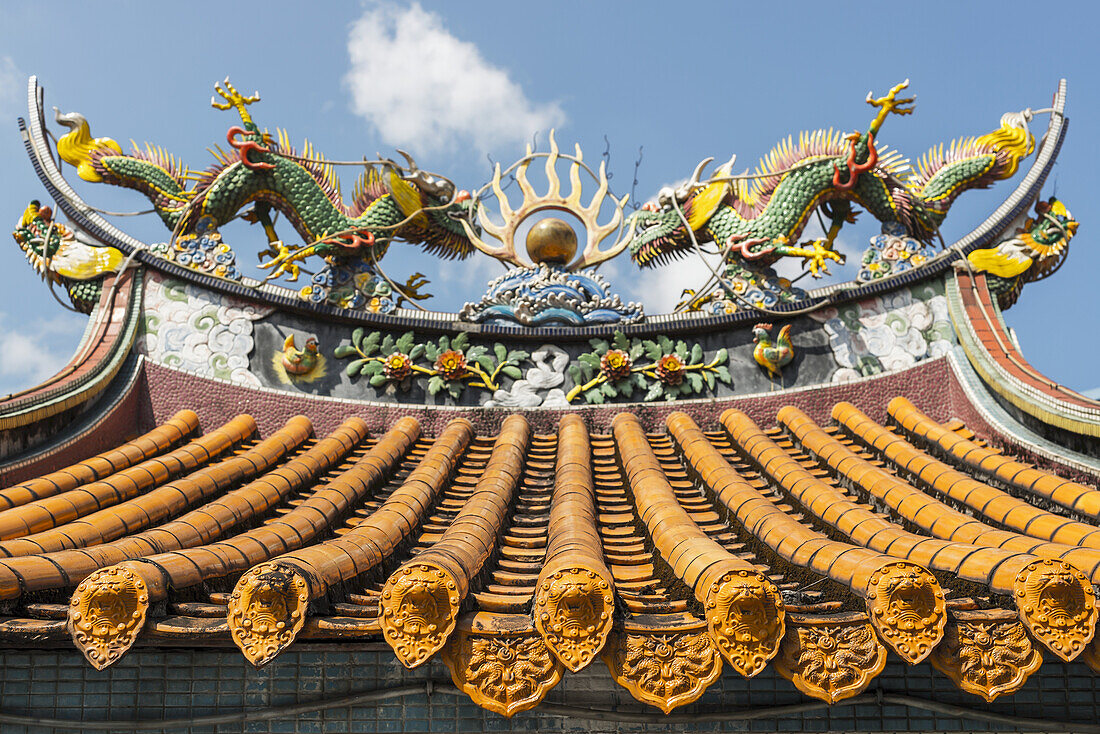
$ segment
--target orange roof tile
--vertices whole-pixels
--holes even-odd
[[[468,420],[455,420],[434,437],[421,436],[417,420],[401,418],[384,435],[368,437],[366,423],[353,417],[319,441],[301,416],[259,442],[246,416],[174,450],[172,446],[197,429],[186,414],[116,450],[20,486],[23,502],[0,512],[0,525],[24,528],[0,545],[0,598],[18,601],[18,628],[57,636],[57,624],[32,615],[69,593],[67,632],[95,667],[110,665],[140,640],[229,637],[259,666],[299,639],[383,639],[408,666],[441,656],[458,686],[484,707],[507,714],[537,705],[561,677],[602,657],[612,677],[639,699],[667,711],[698,698],[727,662],[748,676],[771,664],[806,694],[833,702],[863,691],[882,669],[888,647],[913,664],[927,658],[965,690],[990,699],[1017,690],[1041,663],[1040,648],[1100,666],[1092,643],[1100,562],[1093,526],[1049,503],[1035,507],[1025,493],[1044,477],[1080,497],[1097,490],[1024,466],[1002,470],[1008,460],[896,401],[889,410],[903,432],[957,462],[945,464],[844,403],[834,409],[840,428],[823,428],[792,407],[779,412],[780,429],[762,429],[741,412],[726,411],[718,430],[703,430],[684,414],[669,415],[665,432],[648,433],[629,412],[616,417],[610,434],[591,434],[579,415],[562,417],[556,434],[534,436],[523,417],[509,417],[497,436],[478,436]],[[985,676],[958,663],[966,639],[976,628],[996,628],[1019,662],[1012,670]],[[522,696],[498,690],[467,668],[521,659],[536,673]],[[667,684],[646,678],[639,664],[661,645],[693,671]],[[822,677],[798,652],[827,639],[838,675]],[[57,487],[48,497],[29,488]],[[199,457],[186,451],[211,444]]]

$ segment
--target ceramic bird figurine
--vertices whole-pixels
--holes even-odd
[[[794,354],[794,348],[790,339],[791,324],[784,325],[780,330],[777,338],[773,343],[770,332],[773,325],[765,323],[759,323],[753,329],[755,346],[753,351],[753,355],[756,362],[767,370],[770,376],[781,378],[781,369],[792,361]]]
[[[295,347],[295,338],[292,333],[285,340],[281,357],[282,366],[289,375],[306,375],[315,369],[318,363],[318,346],[316,338],[312,337],[308,338],[304,349],[300,350]]]

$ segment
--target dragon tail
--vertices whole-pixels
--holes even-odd
[[[1021,160],[1034,151],[1035,140],[1028,130],[1025,119],[1020,113],[1009,113],[1002,117],[1000,128],[983,136],[957,139],[945,148],[942,144],[929,150],[919,160],[916,173],[908,183],[904,194],[913,200],[913,210],[923,210],[923,218],[915,211],[916,225],[926,232],[934,232],[945,216],[954,199],[965,190],[988,187],[996,181],[1010,177],[1017,171]]]
[[[156,211],[169,228],[174,226],[179,213],[193,194],[185,189],[190,172],[175,157],[158,147],[147,144],[143,151],[135,145],[131,154],[124,154],[120,145],[111,138],[92,138],[88,121],[78,113],[63,114],[57,111],[55,118],[60,125],[70,128],[57,142],[57,150],[60,158],[76,168],[79,178],[92,182],[101,182],[133,189],[142,193],[152,202]]]
[[[998,158],[998,164],[994,170],[995,179],[1004,179],[1016,174],[1020,160],[1032,153],[1035,147],[1035,141],[1019,113],[1009,113],[1002,117],[1000,128],[975,140],[977,145],[987,147],[994,151]]]
[[[111,138],[93,138],[90,131],[90,126],[86,118],[78,113],[62,113],[54,107],[56,121],[70,130],[57,141],[57,150],[61,159],[75,167],[80,178],[92,182],[103,182],[103,176],[96,166],[94,154],[101,151],[122,154],[121,146]]]

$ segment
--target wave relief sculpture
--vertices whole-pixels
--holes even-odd
[[[479,302],[466,304],[460,314],[461,320],[484,324],[534,326],[582,326],[602,324],[632,324],[644,319],[643,306],[634,302],[624,304],[618,295],[612,293],[606,280],[592,269],[572,273],[559,266],[542,263],[533,267],[512,269],[489,283],[488,291]]]

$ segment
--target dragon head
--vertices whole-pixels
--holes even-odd
[[[1046,201],[1039,201],[1035,206],[1036,216],[1027,220],[1015,233],[992,248],[975,250],[968,254],[969,266],[977,271],[986,273],[990,288],[997,295],[1002,308],[1008,308],[1014,303],[1024,283],[1042,280],[1055,272],[1066,259],[1070,240],[1074,237],[1079,225],[1060,200],[1052,197]]]
[[[643,267],[656,264],[668,255],[684,253],[691,247],[691,239],[673,205],[662,206],[652,203],[647,203],[630,217],[629,225],[634,236],[630,246],[631,256],[635,263]]]
[[[1033,250],[1040,260],[1058,254],[1066,247],[1077,231],[1079,224],[1061,201],[1052,196],[1048,201],[1039,201],[1035,207],[1037,218],[1028,220],[1025,224],[1026,231],[1020,235],[1020,239]]]
[[[631,257],[639,265],[644,267],[658,263],[668,257],[679,257],[690,251],[711,218],[730,193],[729,181],[725,179],[733,165],[734,159],[719,167],[709,179],[700,181],[702,170],[714,159],[708,158],[701,161],[689,179],[677,187],[664,187],[658,193],[656,203],[648,203],[632,215],[628,223],[633,237],[630,247]]]
[[[460,190],[441,197],[428,196],[429,208],[427,214],[432,226],[426,237],[429,247],[443,247],[463,258],[474,251],[470,243],[460,220],[473,222],[476,211],[476,202],[467,190]],[[475,225],[475,231],[479,230]]]
[[[64,237],[69,235],[69,231],[62,224],[53,222],[52,209],[47,206],[41,206],[39,200],[32,200],[21,217],[20,222],[12,234],[15,240],[26,255],[33,268],[41,274],[45,274],[48,263],[57,252]]]
[[[78,239],[73,231],[55,219],[50,206],[42,206],[38,200],[32,200],[26,208],[12,234],[33,268],[38,274],[54,283],[61,283],[68,289],[70,297],[78,310],[88,314],[98,300],[102,275],[117,271],[125,258],[120,250],[107,246],[94,246]]]
[[[402,150],[397,150],[407,161],[404,167],[390,161],[390,174],[386,179],[386,187],[415,231],[415,237],[423,240],[426,248],[433,250],[445,257],[466,257],[473,250],[460,220],[473,221],[476,203],[467,190],[458,190],[454,183],[445,177],[420,169],[411,155]]]

